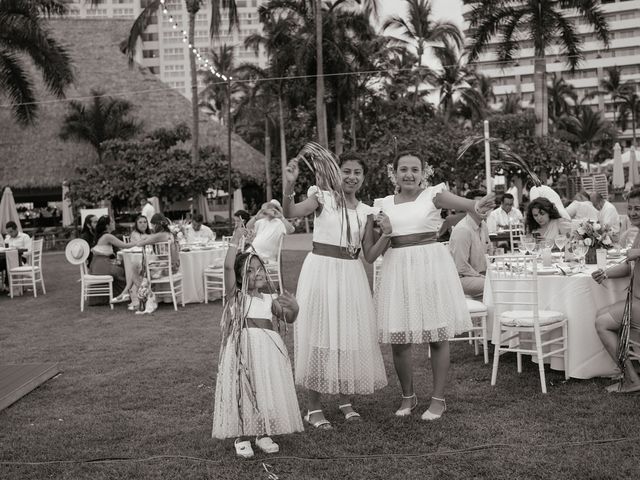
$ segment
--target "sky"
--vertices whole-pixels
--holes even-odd
[[[449,20],[456,23],[461,29],[463,25],[462,8],[462,0],[432,0],[434,19]],[[381,7],[381,16],[383,16],[394,14],[403,15],[406,11],[406,4],[405,0],[378,0]]]

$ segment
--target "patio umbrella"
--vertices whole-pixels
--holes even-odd
[[[613,168],[613,179],[612,183],[614,188],[622,188],[625,186],[623,165],[622,163],[621,148],[619,143],[616,143],[614,147]]]
[[[242,191],[241,189],[236,189],[233,194],[233,211],[235,212],[239,210],[244,210],[244,203]]]
[[[74,222],[74,218],[70,199],[68,197],[69,188],[66,182],[63,182],[62,189],[62,223],[63,227],[72,226]]]
[[[632,146],[630,150],[629,174],[629,183],[633,186],[640,183],[640,175],[638,171],[637,159],[636,158],[635,146]]]
[[[17,225],[19,231],[23,231],[21,225],[16,206],[12,192],[10,188],[6,187],[3,192],[0,202],[0,231],[3,235],[7,233],[5,226],[7,222],[14,221]]]

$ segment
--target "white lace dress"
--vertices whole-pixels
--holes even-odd
[[[454,262],[447,248],[438,241],[430,244],[388,249],[384,255],[380,281],[375,292],[375,300],[379,340],[384,343],[422,343],[443,341],[455,335],[469,330],[471,322],[463,291]],[[442,184],[424,189],[415,201],[395,205],[394,195],[384,197],[381,208],[390,219],[393,231],[391,236],[396,236],[437,231],[440,223],[440,211],[433,203],[434,195],[447,188]]]
[[[311,390],[327,394],[369,394],[387,385],[386,374],[377,338],[374,307],[367,277],[361,260],[342,259],[308,253],[301,270],[296,295],[300,308],[295,327],[295,383]],[[337,208],[335,200],[331,193],[311,187],[308,192],[308,196],[316,195],[323,208],[320,214],[315,214],[313,242],[346,247],[346,224],[341,209]],[[354,239],[361,243],[368,215],[374,211],[368,206],[360,202],[355,210],[347,210]]]
[[[221,439],[248,436],[275,435],[303,431],[304,427],[302,422],[294,384],[292,370],[285,343],[276,331],[252,327],[243,329],[241,333],[240,350],[243,357],[242,365],[248,365],[251,385],[239,384],[237,353],[233,342],[229,341],[225,346],[218,369],[215,394],[212,437]],[[261,298],[252,297],[248,309],[248,318],[272,319],[272,297],[263,293]],[[251,399],[252,395],[249,391],[252,387],[255,398],[255,404]]]

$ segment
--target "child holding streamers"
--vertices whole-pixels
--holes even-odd
[[[235,437],[235,449],[238,456],[250,459],[254,454],[249,438],[255,437],[255,445],[265,453],[277,453],[280,447],[269,436],[303,431],[290,362],[285,344],[279,334],[280,328],[295,321],[298,313],[298,305],[293,295],[287,292],[279,297],[262,291],[274,291],[268,280],[264,265],[258,256],[252,253],[238,253],[238,246],[247,230],[239,225],[235,230],[226,255],[224,266],[226,293],[228,301],[222,317],[222,344],[219,358],[215,397],[212,437],[220,439]]]

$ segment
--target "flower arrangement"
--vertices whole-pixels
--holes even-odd
[[[612,232],[611,227],[589,220],[585,220],[580,224],[575,233],[578,238],[582,239],[585,245],[590,248],[606,248],[608,249],[613,247]]]
[[[188,225],[187,221],[183,219],[169,223],[169,229],[173,236],[176,241],[181,243],[185,240],[186,236],[186,229]]]

